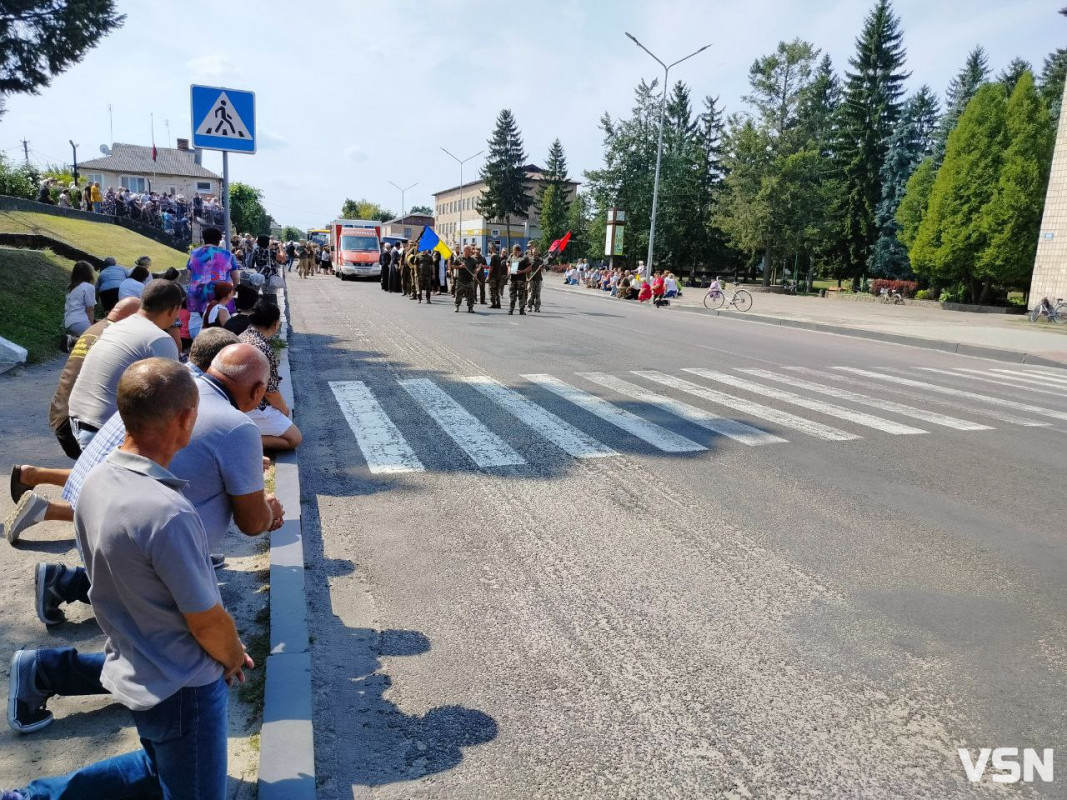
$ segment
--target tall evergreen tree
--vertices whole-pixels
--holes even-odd
[[[750,93],[743,98],[751,105],[764,130],[768,131],[773,146],[779,150],[796,144],[786,142],[787,136],[797,125],[799,108],[812,81],[819,50],[810,43],[797,38],[791,42],[780,42],[774,52],[755,60],[749,70]]]
[[[1004,85],[1009,95],[1014,91],[1017,83],[1022,76],[1024,72],[1032,72],[1032,65],[1026,60],[1020,57],[1015,57],[997,76],[997,80]]]
[[[556,138],[551,145],[539,183],[538,202],[540,211],[541,245],[542,252],[546,252],[551,243],[562,236],[566,230],[568,207],[567,167],[565,154],[560,140]]]
[[[583,193],[575,193],[568,210],[567,223],[567,228],[571,233],[571,239],[564,254],[565,259],[573,262],[579,258],[597,258],[599,253],[591,252],[597,247],[602,246],[602,242],[597,242],[595,248],[590,236],[590,224],[589,197]]]
[[[840,82],[833,68],[832,61],[829,55],[824,55],[815,71],[811,81],[802,92],[797,111],[798,135],[802,140],[818,149],[825,157],[830,155],[836,135],[837,116],[841,100],[841,89]]]
[[[477,204],[477,209],[486,219],[505,223],[507,227],[507,243],[510,250],[510,228],[512,218],[526,218],[533,199],[528,190],[525,169],[526,155],[517,123],[510,109],[504,108],[498,115],[493,135],[489,142],[489,152],[480,175],[487,188]]]
[[[869,258],[879,234],[875,211],[882,198],[881,168],[885,161],[890,137],[900,115],[904,81],[909,76],[903,69],[906,55],[899,21],[888,0],[877,0],[856,43],[856,53],[850,60],[842,111],[840,158],[843,168],[844,191],[842,215],[846,268],[856,286],[867,272]]]
[[[730,172],[739,171],[737,175],[726,179],[726,196],[714,217],[736,247],[748,249],[759,239],[764,257],[764,285],[769,284],[777,258],[797,250],[801,237],[796,234],[809,214],[795,189],[810,177],[808,160],[791,158],[808,150],[807,136],[800,115],[815,77],[819,51],[809,43],[798,39],[791,42],[780,42],[774,52],[754,61],[749,72],[750,93],[745,98],[752,109],[752,118],[746,121],[734,120],[731,126],[731,140],[734,148],[729,157]],[[765,157],[756,157],[755,148],[766,147]],[[755,158],[751,164],[742,163]]]
[[[987,54],[982,46],[978,45],[969,54],[963,66],[950,83],[945,94],[945,112],[940,124],[935,151],[935,158],[939,166],[944,157],[948,138],[966,107],[981,85],[989,79],[990,73]]]
[[[931,154],[933,129],[937,116],[937,101],[929,87],[925,85],[907,101],[890,141],[886,159],[881,169],[882,199],[878,207],[876,220],[879,228],[879,235],[871,261],[871,271],[873,275],[898,279],[907,277],[910,272],[907,250],[898,238],[900,226],[896,218],[897,209],[904,195],[908,180],[924,158]]]
[[[1007,101],[1005,87],[997,82],[982,85],[964,111],[949,138],[944,159],[933,185],[927,210],[909,254],[914,271],[945,283],[958,281],[964,284],[973,302],[979,302],[990,286],[990,282],[975,271],[976,262],[989,245],[989,234],[978,222],[986,205],[994,196],[1008,140],[1006,121]]]
[[[993,197],[976,222],[981,228],[989,246],[977,257],[976,276],[987,284],[994,284],[1008,289],[1026,286],[1032,273],[1052,156],[1055,134],[1045,103],[1036,89],[1031,72],[1025,71],[1020,77],[1008,102],[1006,126],[1009,141]]]
[[[932,155],[924,159],[908,179],[903,196],[897,208],[896,217],[898,224],[898,239],[910,251],[918,235],[919,230],[928,208],[930,197],[938,168]],[[929,275],[929,270],[923,274]]]
[[[1049,108],[1054,119],[1058,120],[1062,99],[1065,81],[1067,77],[1067,49],[1059,48],[1045,58],[1041,74],[1038,83],[1042,96]]]

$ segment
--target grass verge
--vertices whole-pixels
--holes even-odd
[[[184,268],[188,259],[187,255],[118,225],[108,222],[97,222],[81,219],[56,216],[44,213],[15,211],[0,211],[0,233],[34,233],[51,237],[100,257],[114,256],[121,265],[132,266],[139,256],[148,255],[152,260],[152,272],[161,272],[170,267]]]
[[[63,313],[66,288],[74,262],[62,258],[49,251],[24,250],[0,247],[0,270],[4,277],[4,289],[0,293],[0,335],[28,349],[30,362],[43,361],[55,355],[63,329]]]

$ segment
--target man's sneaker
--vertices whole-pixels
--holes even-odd
[[[221,554],[210,554],[210,558],[212,566],[214,570],[218,570],[225,566],[226,562],[225,556]]]
[[[65,615],[59,607],[63,601],[54,588],[66,570],[66,566],[59,564],[49,564],[41,562],[37,564],[35,570],[35,587],[36,609],[37,615],[41,622],[47,626],[52,626],[60,624],[66,620]]]
[[[53,720],[53,714],[46,709],[46,703],[51,695],[38,689],[35,681],[36,663],[36,650],[18,650],[11,658],[9,684],[8,723],[13,730],[23,734],[35,732],[48,726]]]
[[[27,528],[43,520],[48,507],[48,500],[32,491],[23,494],[14,510],[3,524],[4,534],[10,544],[16,544],[22,532]]]

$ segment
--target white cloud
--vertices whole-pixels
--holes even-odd
[[[343,153],[345,158],[350,161],[357,163],[363,162],[368,159],[368,155],[362,148],[357,145],[353,145],[344,149]]]
[[[269,129],[265,128],[260,128],[256,133],[257,145],[259,148],[270,149],[276,149],[286,147],[290,144],[289,140]]]
[[[188,60],[185,65],[187,69],[196,80],[215,80],[236,77],[238,73],[237,67],[231,59],[222,55],[210,55]]]

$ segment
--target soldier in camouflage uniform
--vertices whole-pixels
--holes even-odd
[[[527,281],[526,277],[531,271],[531,261],[527,258],[523,258],[520,245],[515,245],[512,255],[507,267],[510,284],[509,298],[510,302],[509,315],[514,314],[517,300],[520,315],[525,315]]]
[[[479,246],[475,246],[473,255],[478,265],[476,277],[477,283],[477,292],[479,304],[486,305],[486,284],[487,280],[486,271],[488,264]]]
[[[473,255],[473,249],[471,245],[464,245],[462,257],[453,260],[453,269],[455,288],[455,310],[458,314],[461,303],[466,300],[469,313],[474,313],[476,273],[480,267]]]
[[[530,270],[528,292],[528,305],[529,309],[539,313],[541,305],[541,292],[544,276],[544,263],[538,254],[538,248],[536,244],[531,243],[528,250],[527,259],[530,263]]]
[[[417,255],[418,285],[419,302],[421,303],[423,293],[425,293],[425,303],[430,304],[435,285],[436,267],[431,251],[427,250],[423,250]]]
[[[497,252],[497,244],[490,245],[489,274],[488,279],[490,291],[490,308],[500,309],[503,290],[507,275],[505,264]]]

